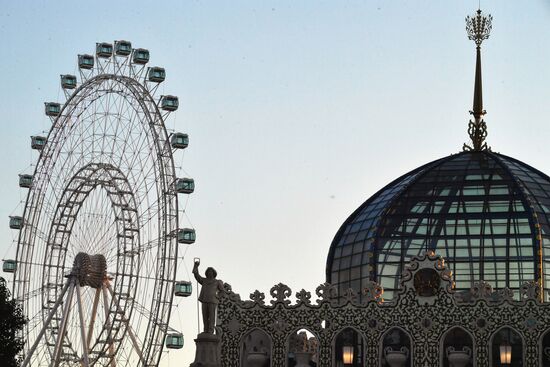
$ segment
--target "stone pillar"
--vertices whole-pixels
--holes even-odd
[[[319,360],[318,367],[331,367],[333,364],[333,354],[332,356],[333,351],[332,338],[329,337],[330,334],[326,335],[320,334],[320,336],[318,352],[319,356]]]
[[[194,362],[189,367],[221,367],[220,348],[220,338],[218,335],[207,333],[200,333],[195,341],[196,345],[196,354]]]

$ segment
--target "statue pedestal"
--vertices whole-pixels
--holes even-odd
[[[218,335],[205,333],[200,333],[195,341],[196,345],[196,354],[194,362],[189,367],[221,367],[220,348],[220,338]]]

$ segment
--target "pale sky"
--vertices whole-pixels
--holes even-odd
[[[2,258],[15,258],[15,231],[8,229],[8,215],[22,214],[26,192],[17,186],[17,174],[27,172],[38,157],[30,148],[30,136],[49,128],[50,123],[43,113],[43,102],[62,98],[58,75],[76,72],[76,54],[93,52],[95,43],[123,38],[151,51],[151,63],[165,67],[168,75],[161,92],[180,96],[180,108],[168,126],[190,134],[191,143],[182,161],[185,172],[196,180],[196,191],[190,197],[182,224],[195,226],[198,241],[190,247],[178,271],[180,279],[188,279],[193,257],[200,257],[204,266],[214,266],[221,277],[246,299],[255,288],[268,293],[271,286],[282,281],[296,291],[302,288],[312,291],[324,281],[326,252],[341,223],[365,200],[390,181],[424,163],[457,152],[467,140],[467,124],[472,103],[475,47],[465,34],[464,17],[477,9],[478,1],[159,1],[0,1],[1,78],[0,111],[2,118],[1,170],[5,181],[0,186],[0,216],[6,224],[0,227]],[[489,131],[488,142],[492,149],[519,159],[550,174],[550,89],[550,2],[546,0],[514,1],[483,1],[482,8],[494,16],[492,37],[483,44],[484,104]],[[194,359],[194,338],[197,332],[196,298],[177,299],[170,326],[185,333],[186,347],[164,354],[161,366],[188,365]]]

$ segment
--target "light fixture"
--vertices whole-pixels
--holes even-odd
[[[502,365],[511,365],[512,347],[506,342],[504,342],[500,347],[500,361]]]
[[[343,358],[343,363],[346,365],[351,364],[353,363],[354,355],[354,350],[353,346],[343,346],[342,354]]]

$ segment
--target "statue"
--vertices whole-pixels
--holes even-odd
[[[210,334],[214,334],[214,330],[216,317],[216,310],[219,302],[218,297],[218,291],[224,292],[224,285],[223,281],[216,279],[217,274],[216,270],[211,267],[208,267],[205,272],[205,277],[199,276],[198,268],[200,264],[200,260],[196,259],[194,263],[193,273],[197,281],[202,286],[199,297],[202,307],[202,313],[204,329],[204,333]]]

